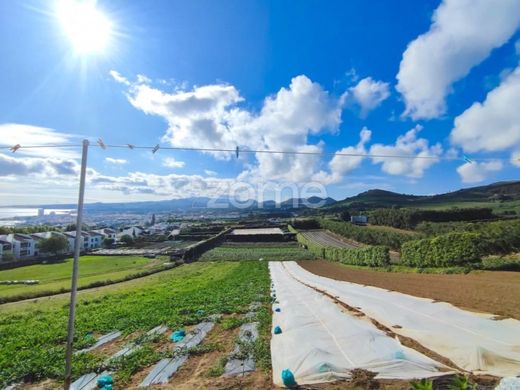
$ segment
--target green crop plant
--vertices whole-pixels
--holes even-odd
[[[411,390],[432,390],[434,389],[432,381],[427,379],[421,379],[423,380],[417,382],[413,382],[412,385]]]
[[[250,304],[259,299],[267,303],[270,283],[267,262],[222,262],[218,263],[194,263],[143,278],[102,288],[97,291],[80,292],[77,306],[75,347],[79,348],[87,341],[83,341],[87,333],[104,334],[114,330],[122,331],[126,335],[136,332],[141,334],[154,327],[163,324],[173,329],[200,322],[205,316],[220,313],[227,314],[247,311]],[[17,303],[17,307],[0,307],[0,386],[23,380],[34,382],[48,378],[62,380],[64,369],[64,359],[68,312],[67,297],[56,296],[47,300],[43,304]],[[94,352],[74,356],[73,374],[74,378],[86,373],[102,370],[105,357]],[[144,347],[140,353],[121,365],[122,375],[128,378],[143,361],[149,364],[161,357]],[[258,348],[269,352],[268,343]],[[153,349],[153,340],[144,343]]]

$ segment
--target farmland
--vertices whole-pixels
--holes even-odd
[[[375,286],[390,290],[451,303],[457,306],[471,309],[476,311],[493,313],[498,315],[520,319],[520,303],[517,297],[520,296],[520,272],[502,272],[478,271],[465,275],[420,274],[414,273],[389,273],[379,272],[365,268],[358,268],[321,260],[312,262],[304,261],[298,263],[309,271],[319,275],[338,280],[343,280],[364,285]]]
[[[76,324],[76,348],[80,349],[92,343],[86,336],[90,331],[98,335],[117,330],[123,332],[127,341],[158,325],[165,324],[171,329],[196,323],[210,314],[227,314],[247,311],[250,303],[267,296],[269,285],[267,264],[262,262],[225,262],[219,263],[198,263],[188,265],[136,280],[105,287],[94,291],[87,290],[79,294]],[[23,379],[34,382],[48,378],[61,380],[63,373],[67,312],[66,298],[60,296],[53,298],[46,298],[43,304],[25,303],[0,306],[0,384]],[[116,382],[120,385],[138,371],[163,357],[166,349],[160,348],[161,342],[156,340],[117,367]],[[103,354],[85,353],[74,358],[74,377],[102,368]],[[264,343],[257,348],[260,352],[268,350]],[[266,359],[265,351],[260,359]]]
[[[246,261],[250,260],[257,261],[261,259],[268,261],[312,260],[316,257],[313,254],[300,247],[295,243],[226,243],[205,253],[201,256],[200,261]]]
[[[0,300],[3,298],[12,300],[25,298],[42,294],[48,295],[63,292],[70,288],[70,284],[72,268],[72,259],[68,259],[63,262],[27,266],[8,270],[0,271],[0,280],[23,280],[34,279],[39,280],[40,284],[32,285],[0,285]],[[84,287],[102,282],[119,281],[142,272],[149,272],[163,268],[164,258],[150,260],[144,257],[124,256],[81,256],[79,266],[79,288]]]

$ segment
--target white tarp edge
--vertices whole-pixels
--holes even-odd
[[[310,273],[294,262],[285,262],[283,266],[298,280],[326,292],[352,307],[356,307],[367,316],[392,329],[395,333],[409,337],[417,341],[425,347],[451,360],[460,368],[478,374],[486,374],[498,376],[517,376],[520,372],[520,321],[512,319],[494,320],[492,315],[475,313],[456,308],[450,304],[412,296],[379,288],[333,280]],[[396,324],[400,327],[393,328]]]
[[[281,371],[290,368],[298,384],[310,384],[327,382],[350,377],[350,371],[356,368],[378,373],[376,378],[385,379],[409,379],[431,377],[448,374],[445,366],[415,351],[400,344],[398,340],[387,336],[366,319],[358,318],[342,311],[340,307],[329,298],[300,283],[290,276],[280,262],[270,262],[269,266],[278,303],[273,304],[274,308],[281,308],[280,312],[273,311],[273,328],[280,325],[282,334],[272,334],[271,351],[274,383],[282,386]]]

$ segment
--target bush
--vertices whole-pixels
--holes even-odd
[[[415,235],[394,231],[387,231],[380,228],[372,228],[369,226],[361,226],[355,225],[349,222],[342,222],[325,219],[320,219],[319,222],[322,228],[326,229],[343,236],[366,244],[387,246],[393,249],[399,249],[404,242],[416,239]]]
[[[453,232],[472,232],[480,235],[481,239],[480,247],[482,255],[497,254],[503,254],[520,251],[520,219],[509,220],[488,222],[466,223],[462,222],[442,223],[423,223],[417,226],[417,230],[431,236]]]
[[[102,244],[104,248],[110,248],[114,245],[115,241],[113,238],[104,238]]]
[[[121,237],[119,241],[123,243],[128,246],[132,245],[134,243],[134,239],[130,235],[126,234],[122,236]]]
[[[403,244],[401,248],[401,262],[405,265],[417,267],[442,267],[466,264],[477,260],[482,256],[482,251],[480,243],[481,239],[480,234],[455,232],[442,235],[436,237],[410,241]]]

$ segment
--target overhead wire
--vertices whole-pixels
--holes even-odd
[[[387,154],[332,152],[314,151],[268,150],[270,149],[246,149],[237,147],[235,148],[213,148],[191,147],[169,146],[163,146],[159,144],[153,146],[130,144],[106,144],[100,137],[96,142],[89,145],[91,147],[98,147],[104,150],[111,148],[115,149],[146,150],[150,150],[154,154],[161,150],[189,151],[202,152],[225,153],[235,154],[238,159],[240,153],[247,154],[266,154],[289,155],[304,155],[327,156],[354,157],[392,159],[390,158],[405,159],[412,159],[456,161],[464,161],[468,163],[472,163],[478,161],[508,160],[507,158],[499,157],[469,157],[464,154],[461,156],[441,156],[406,154]],[[0,150],[3,149],[9,150],[14,153],[20,150],[28,149],[51,148],[80,148],[82,144],[55,144],[33,145],[0,145]],[[520,162],[520,155],[518,159]]]

